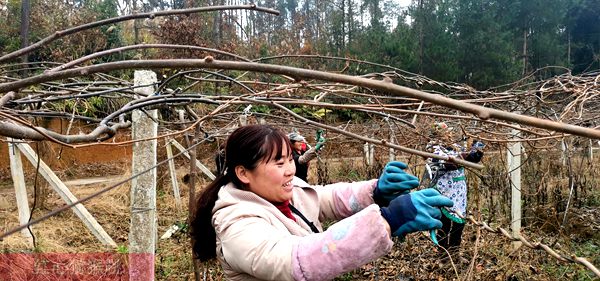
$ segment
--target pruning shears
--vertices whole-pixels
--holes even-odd
[[[437,239],[436,231],[437,230],[434,229],[430,230],[430,238],[435,245],[438,246],[439,246],[439,243]]]

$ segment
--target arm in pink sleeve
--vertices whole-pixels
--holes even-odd
[[[373,198],[373,191],[377,184],[377,180],[375,178],[374,180],[349,183],[338,183],[316,188],[319,195],[319,203],[321,207],[320,219],[342,219],[354,214],[374,203]]]
[[[385,227],[385,221],[380,213],[379,207],[374,204],[353,215],[332,225],[327,231],[302,237],[292,250],[292,273],[295,280],[328,280],[359,267],[382,256],[390,251],[393,243]]]

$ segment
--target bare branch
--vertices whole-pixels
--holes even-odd
[[[0,84],[0,92],[14,91],[24,87],[44,82],[102,72],[107,72],[115,70],[159,68],[173,68],[177,69],[194,68],[204,68],[252,71],[294,76],[297,80],[306,79],[315,79],[336,82],[364,87],[389,93],[398,96],[411,97],[476,115],[479,119],[486,120],[492,118],[559,132],[597,139],[600,139],[600,130],[591,129],[569,124],[547,120],[480,106],[460,101],[436,94],[432,94],[383,81],[326,72],[276,65],[216,60],[210,56],[205,59],[144,60],[136,61],[126,61],[114,62],[82,67],[78,69],[47,73],[13,82],[4,83]]]
[[[153,12],[135,14],[112,18],[102,20],[74,27],[60,31],[57,31],[53,34],[29,46],[0,57],[0,62],[4,62],[8,60],[16,58],[29,53],[53,41],[65,36],[79,32],[84,30],[111,24],[124,21],[143,18],[148,18],[152,19],[156,17],[168,16],[180,14],[189,14],[213,11],[226,10],[239,10],[243,9],[269,13],[275,15],[279,15],[279,11],[257,6],[254,4],[250,4],[248,5],[226,6],[216,6],[195,8],[174,10],[167,11]]]
[[[251,61],[243,57],[227,52],[211,48],[195,46],[187,45],[159,44],[141,44],[137,45],[134,45],[111,49],[91,54],[72,61],[46,71],[51,72],[58,71],[70,68],[74,66],[93,59],[115,53],[119,53],[130,50],[141,49],[149,49],[153,48],[172,49],[197,50],[210,52],[223,55],[232,57],[244,61]]]

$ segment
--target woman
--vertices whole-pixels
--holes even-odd
[[[323,146],[325,139],[317,140],[317,144],[313,148],[307,149],[307,145],[306,141],[304,137],[297,133],[289,133],[288,137],[290,141],[292,149],[292,154],[295,164],[296,168],[296,172],[295,176],[307,182],[309,181],[307,179],[310,161],[315,158],[320,151]]]
[[[222,265],[226,277],[231,280],[326,280],[359,267],[388,253],[392,246],[391,236],[403,236],[411,232],[427,230],[441,227],[439,207],[452,205],[451,201],[432,189],[404,194],[419,185],[417,178],[404,172],[406,165],[400,162],[392,162],[388,164],[379,180],[351,183],[337,183],[315,189],[294,176],[295,170],[289,139],[280,131],[270,126],[262,125],[252,125],[238,128],[230,135],[226,143],[225,160],[226,171],[208,186],[199,197],[196,215],[192,223],[193,234],[196,242],[194,250],[199,259],[208,260],[216,257]],[[324,231],[320,222],[328,219],[340,220]],[[384,207],[374,204],[376,199]]]
[[[444,162],[437,159],[428,159],[429,164],[435,172],[431,182],[432,186],[436,189],[443,195],[448,197],[454,201],[454,207],[442,209],[442,216],[441,220],[443,224],[442,229],[437,232],[437,238],[439,245],[449,250],[452,255],[458,257],[462,234],[464,229],[467,205],[467,186],[464,168],[453,163]],[[483,156],[483,143],[475,140],[468,151],[453,140],[452,128],[442,122],[432,124],[432,129],[431,136],[434,140],[427,145],[427,149],[435,154],[443,156],[449,156],[459,158],[476,163],[480,162]]]

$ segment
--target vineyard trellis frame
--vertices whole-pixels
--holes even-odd
[[[116,247],[117,245],[84,206],[80,204],[72,204],[78,200],[69,189],[58,177],[47,164],[43,162],[40,158],[28,144],[11,139],[9,143],[9,152],[11,155],[10,163],[14,184],[19,213],[20,225],[26,225],[30,217],[29,207],[27,199],[27,195],[24,182],[21,182],[24,177],[20,155],[22,154],[35,166],[39,166],[38,173],[43,176],[54,190],[66,204],[73,205],[72,211],[79,217],[86,226],[102,244]],[[25,238],[31,238],[31,231],[24,231]]]
[[[28,141],[52,141],[74,148],[91,145],[107,145],[102,142],[113,137],[118,130],[127,128],[132,124],[119,118],[135,110],[157,108],[163,105],[182,106],[193,121],[185,129],[162,134],[158,139],[181,134],[193,130],[223,111],[230,110],[235,113],[235,105],[242,104],[263,105],[288,115],[308,126],[325,129],[364,142],[388,147],[413,155],[438,158],[478,169],[483,167],[457,159],[441,157],[405,146],[393,144],[386,138],[365,137],[328,124],[305,118],[285,106],[292,104],[325,108],[346,108],[359,111],[378,111],[391,116],[395,113],[413,116],[422,115],[499,126],[505,129],[518,127],[523,134],[518,141],[544,141],[561,139],[570,135],[600,140],[600,135],[592,108],[598,108],[595,100],[600,73],[593,73],[575,78],[567,73],[534,86],[519,80],[511,89],[496,93],[489,91],[476,91],[466,86],[444,84],[388,66],[378,65],[393,71],[356,76],[271,64],[258,63],[235,55],[216,50],[204,50],[217,54],[230,56],[241,61],[224,61],[208,56],[203,59],[142,60],[112,62],[68,69],[76,64],[114,52],[140,48],[191,48],[189,46],[143,45],[126,47],[89,55],[79,60],[57,66],[41,74],[24,78],[16,78],[2,74],[0,86],[0,136]],[[98,124],[95,130],[85,135],[60,134],[42,127],[36,127],[25,119],[31,116],[53,116],[48,112],[19,109],[31,104],[52,103],[54,96],[64,95],[68,98],[78,100],[97,95],[103,97],[115,93],[129,97],[132,101],[101,120],[92,120]],[[160,69],[212,69],[220,72],[210,72],[206,77],[195,77],[189,73],[181,76],[193,82],[185,89],[170,90],[165,83],[158,86],[159,92],[136,99],[131,97],[132,87],[94,92],[89,86],[111,77],[105,74],[115,70]],[[61,37],[87,29],[126,20],[227,9],[247,9],[276,14],[276,11],[249,5],[239,6],[220,6],[132,15],[100,21],[58,32],[28,47],[0,57],[1,63],[18,57]],[[229,96],[186,92],[198,84],[211,83],[228,83],[239,86],[241,94]],[[366,102],[355,104],[341,104],[322,102],[324,95],[368,97]],[[279,75],[290,84],[240,80],[251,73]],[[218,107],[200,118],[188,105],[195,103],[214,104]],[[82,86],[58,84],[54,81],[93,76],[96,80]],[[487,133],[487,140],[498,143],[509,141],[502,129]],[[52,215],[86,201],[116,187],[112,186],[94,195],[69,204],[50,213]],[[583,264],[600,277],[599,271],[585,259],[574,256],[570,259],[558,259]],[[470,128],[459,122],[465,135],[473,136],[484,131]],[[230,77],[217,74],[228,70],[245,71],[241,76]],[[426,85],[431,89],[419,90],[395,84],[393,80],[412,85],[416,88]],[[315,56],[320,59],[332,59],[368,64],[354,59]],[[72,120],[83,117],[56,111],[55,116],[61,115]],[[577,79],[592,83],[593,87],[578,88]],[[23,225],[0,235],[4,237],[27,227]],[[523,242],[523,238],[509,235],[500,229],[501,233],[513,240]],[[526,242],[528,246],[546,249],[545,245]],[[556,100],[557,91],[566,94],[567,98]],[[315,91],[322,92],[311,100],[305,98]],[[28,64],[0,66],[4,70]],[[47,89],[43,91],[28,89],[33,85]],[[263,58],[263,60],[283,59],[287,56]],[[533,112],[547,118],[540,118],[525,114]],[[397,105],[383,102],[387,100],[396,101]],[[535,106],[547,107],[534,112]],[[448,92],[463,93],[453,97]],[[515,110],[523,111],[523,115],[511,112]],[[418,128],[407,128],[418,134]],[[457,111],[473,115],[458,115]],[[257,90],[247,89],[252,84]],[[436,88],[441,88],[445,92],[437,92]],[[32,220],[28,225],[42,220]],[[329,82],[323,85],[316,81]],[[563,83],[565,79],[572,83]]]

